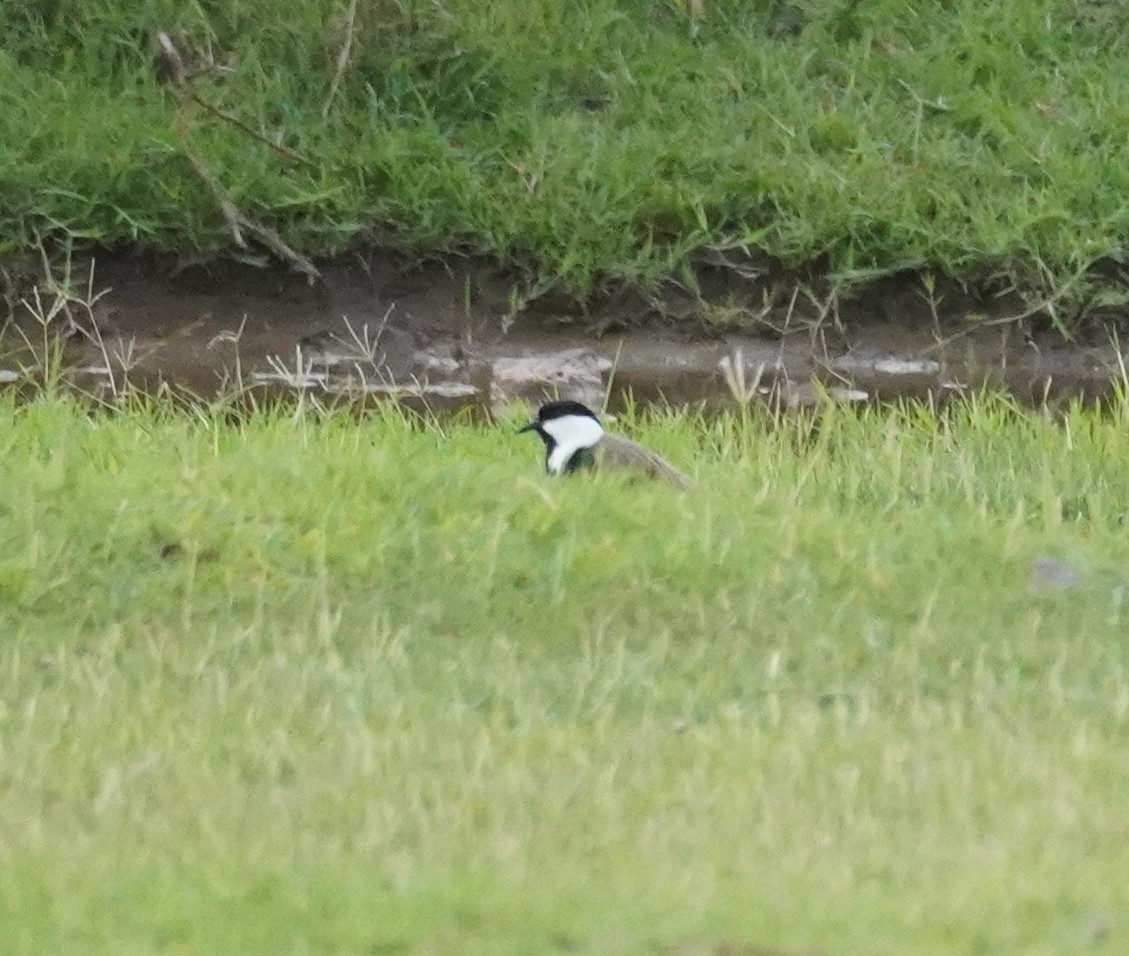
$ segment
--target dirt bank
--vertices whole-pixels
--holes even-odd
[[[70,263],[69,279],[55,266],[53,283],[29,262],[5,269],[5,294],[14,320],[5,330],[2,378],[14,382],[41,367],[46,341],[59,341],[69,375],[83,387],[120,388],[123,379],[150,389],[164,382],[207,397],[234,386],[390,395],[435,409],[472,406],[494,411],[514,399],[556,394],[600,404],[606,393],[613,407],[628,393],[637,401],[726,405],[749,399],[779,400],[791,406],[812,403],[823,392],[843,401],[881,401],[903,396],[942,398],[987,386],[1005,390],[1028,402],[1079,395],[1098,400],[1111,394],[1121,375],[1117,315],[1089,323],[1084,340],[1067,341],[1040,313],[1030,314],[1014,296],[935,285],[916,274],[883,279],[845,295],[796,274],[719,262],[701,266],[697,293],[673,286],[653,295],[624,288],[585,305],[553,293],[527,298],[523,276],[473,258],[413,263],[393,254],[352,255],[318,265],[325,279],[315,284],[282,268],[223,262],[189,265],[147,254],[107,252]]]

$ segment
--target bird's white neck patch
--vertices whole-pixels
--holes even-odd
[[[547,460],[547,469],[551,474],[559,475],[573,455],[578,451],[594,447],[603,438],[604,430],[596,419],[583,415],[565,415],[542,422],[541,428],[555,441]]]

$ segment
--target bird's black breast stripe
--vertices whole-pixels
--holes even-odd
[[[563,471],[566,474],[572,473],[582,468],[587,468],[595,465],[595,457],[591,448],[580,448],[569,459],[565,465]]]

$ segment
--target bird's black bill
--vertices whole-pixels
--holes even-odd
[[[517,432],[519,434],[531,431],[537,430],[538,426],[538,422],[534,421],[526,424],[518,429]]]

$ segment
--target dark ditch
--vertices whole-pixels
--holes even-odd
[[[1116,318],[1088,325],[1085,341],[1070,341],[1012,295],[974,296],[954,285],[938,290],[917,274],[886,278],[843,295],[815,291],[798,276],[719,263],[702,268],[696,294],[674,286],[656,295],[625,289],[586,306],[550,293],[525,301],[521,275],[472,258],[415,263],[393,254],[352,255],[319,265],[325,280],[316,284],[283,269],[226,261],[191,265],[143,253],[107,252],[50,269],[9,263],[2,274],[10,319],[3,333],[0,382],[14,386],[43,374],[48,354],[55,355],[66,380],[83,390],[115,394],[128,384],[151,391],[164,384],[205,399],[238,389],[393,399],[437,412],[469,407],[495,414],[518,398],[535,403],[552,394],[615,408],[628,396],[637,403],[701,404],[719,409],[762,400],[797,408],[824,400],[864,403],[916,397],[940,401],[986,388],[1010,393],[1027,404],[1074,398],[1101,401],[1115,394],[1123,379]]]

